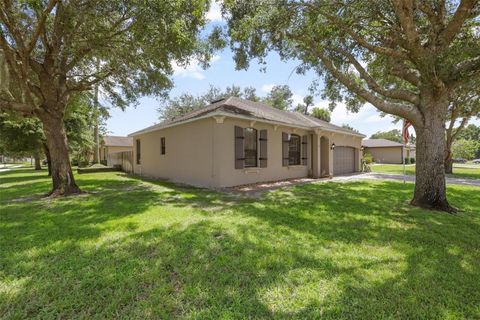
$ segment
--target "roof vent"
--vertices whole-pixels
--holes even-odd
[[[225,98],[224,97],[210,101],[210,104],[212,104],[225,100]]]

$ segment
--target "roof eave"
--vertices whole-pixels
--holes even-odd
[[[132,137],[164,129],[199,120],[213,117],[217,116],[221,116],[252,121],[259,121],[270,124],[288,127],[297,128],[308,130],[315,130],[315,129],[333,132],[343,134],[356,136],[364,138],[366,136],[362,134],[353,132],[348,132],[320,126],[305,126],[299,125],[256,117],[238,115],[223,111],[216,109],[218,110],[213,111],[202,116],[181,121],[156,127],[152,126],[148,128],[134,132],[127,136]]]
[[[343,134],[351,135],[361,137],[363,138],[367,136],[360,133],[352,132],[348,132],[341,130],[329,128],[324,127],[320,126],[317,126],[312,128],[315,129],[327,131]]]

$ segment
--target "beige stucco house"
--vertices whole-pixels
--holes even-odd
[[[108,163],[109,158],[108,155],[121,152],[129,151],[133,151],[133,140],[131,137],[115,136],[103,136],[101,139],[100,148],[99,153],[100,151],[100,160]]]
[[[404,157],[409,158],[415,158],[415,146],[409,145],[404,147],[403,144],[393,141],[385,139],[365,139],[361,142],[364,149],[364,154],[369,154],[373,156],[373,161],[377,163],[392,164],[402,164]]]
[[[260,103],[232,97],[214,102],[210,105],[175,119],[151,126],[129,135],[134,138],[134,174],[162,178],[193,185],[211,187],[228,187],[266,181],[274,181],[292,178],[333,176],[360,171],[361,151],[361,141],[364,135],[300,113],[282,111]]]

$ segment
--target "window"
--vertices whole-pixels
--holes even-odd
[[[293,134],[291,136],[290,134],[289,145],[289,149],[288,147],[289,153],[289,157],[288,161],[289,165],[300,165],[301,163],[301,141],[300,136]]]
[[[245,128],[244,131],[244,157],[245,155],[244,167],[257,167],[257,130],[252,128]]]
[[[165,137],[161,137],[161,155],[165,155],[166,151]]]
[[[136,164],[139,165],[141,164],[141,143],[139,139],[137,139],[136,142]]]

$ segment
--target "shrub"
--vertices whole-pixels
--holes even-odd
[[[363,161],[367,164],[371,164],[373,161],[373,156],[371,154],[367,153],[363,155]]]
[[[415,158],[410,158],[410,162],[411,164],[415,164]]]

